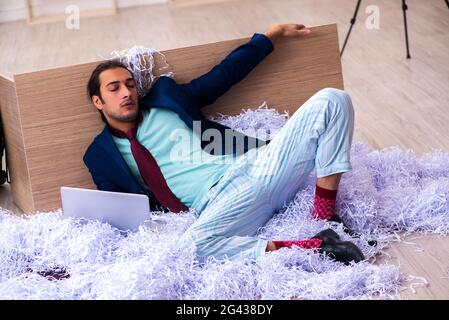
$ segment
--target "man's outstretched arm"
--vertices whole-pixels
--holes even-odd
[[[205,74],[185,84],[182,84],[183,87],[194,100],[199,108],[212,104],[217,99],[226,92],[234,85],[240,81],[270,53],[273,51],[273,41],[278,38],[283,37],[292,37],[305,36],[311,32],[303,25],[290,23],[288,24],[277,24],[273,25],[263,34],[255,33],[249,42],[240,46],[231,52],[227,57]]]

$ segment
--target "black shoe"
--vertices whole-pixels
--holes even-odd
[[[343,226],[343,231],[351,236],[351,237],[356,238],[360,238],[360,234],[352,230],[342,221],[340,217],[335,214],[328,220],[334,222],[341,223]],[[377,241],[375,240],[369,240],[368,243],[371,246],[377,246]]]
[[[364,260],[364,255],[356,245],[351,242],[347,241],[341,241],[338,235],[334,231],[330,229],[325,229],[313,237],[318,238],[323,241],[318,249],[319,253],[323,253],[335,260],[348,264],[352,261],[355,261],[357,263]]]
[[[325,229],[314,236],[313,238],[318,238],[327,243],[334,243],[341,239],[340,238],[339,236],[334,230],[330,229]]]

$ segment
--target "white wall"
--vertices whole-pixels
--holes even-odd
[[[42,16],[49,15],[64,14],[65,8],[68,5],[78,5],[82,11],[85,10],[91,10],[110,7],[111,0],[35,0],[31,0],[32,6],[33,16]],[[0,0],[0,23],[26,19],[26,0]],[[116,0],[117,7],[120,8],[170,2],[168,0]]]
[[[168,0],[116,0],[118,8],[122,8],[135,6],[139,6],[152,4],[163,3],[167,3],[170,1]]]
[[[25,0],[17,0],[13,1],[7,0],[0,0],[0,22],[14,21],[17,20],[26,19],[25,4]]]

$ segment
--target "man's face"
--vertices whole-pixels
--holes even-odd
[[[103,102],[98,96],[92,96],[92,101],[97,108],[102,111],[108,122],[111,125],[118,122],[131,122],[135,120],[138,114],[138,95],[134,79],[128,70],[121,68],[107,69],[101,73],[99,78],[100,82],[100,91]]]

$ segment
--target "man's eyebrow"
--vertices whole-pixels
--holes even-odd
[[[113,81],[105,85],[108,86],[112,84],[116,84],[121,82],[118,80],[114,81]],[[129,80],[135,81],[134,78],[131,77],[125,80],[125,82],[131,81]]]
[[[112,84],[116,84],[121,82],[117,80],[118,81],[113,81],[107,84],[106,86],[108,86]]]

